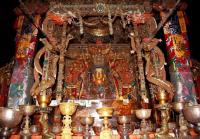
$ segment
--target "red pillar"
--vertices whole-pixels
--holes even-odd
[[[173,15],[165,25],[164,27],[164,31],[168,56],[170,71],[170,77],[173,84],[176,90],[174,98],[174,101],[184,101],[188,102],[188,101],[197,103],[196,102],[196,93],[192,75],[190,68],[190,58],[189,41],[188,41],[186,25],[185,14],[183,11],[178,11],[177,13]],[[160,17],[165,17],[166,14],[162,12]]]

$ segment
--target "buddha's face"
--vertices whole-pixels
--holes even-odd
[[[96,68],[93,74],[93,82],[95,82],[95,84],[99,85],[103,83],[105,79],[105,74],[103,69],[101,68]]]

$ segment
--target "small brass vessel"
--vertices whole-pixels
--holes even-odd
[[[62,126],[58,124],[56,124],[51,127],[51,132],[56,135],[60,135],[60,134],[62,131]]]
[[[122,125],[123,125],[121,135],[120,134],[121,138],[122,139],[130,139],[129,136],[129,130],[127,125],[130,124],[131,120],[131,116],[129,115],[125,115],[121,116],[118,116],[117,119],[118,123]]]
[[[159,138],[169,138],[172,136],[169,134],[169,130],[168,123],[170,119],[170,112],[171,104],[168,103],[168,102],[170,99],[170,93],[169,93],[164,90],[160,90],[157,94],[156,92],[156,98],[159,102],[159,104],[155,105],[155,109],[156,107],[161,113],[161,128],[156,131],[156,135],[155,136]]]
[[[82,136],[84,132],[84,127],[79,123],[73,126],[72,127],[72,132],[74,136]]]
[[[72,131],[71,126],[72,121],[71,117],[76,110],[78,105],[76,103],[72,102],[63,102],[59,104],[60,111],[62,115],[64,115],[63,119],[62,121],[64,126],[63,126],[61,135],[61,139],[72,139],[72,134],[74,134],[70,131]]]
[[[94,122],[94,117],[80,117],[80,120],[81,124],[86,125],[92,125]]]
[[[144,120],[150,118],[151,114],[151,109],[137,109],[139,110],[135,110],[136,117],[142,120]]]
[[[109,29],[105,27],[100,27],[102,28],[90,28],[88,29],[88,33],[94,36],[102,37],[103,36],[108,36],[109,34]]]
[[[190,126],[190,127],[195,129],[199,134],[200,132],[200,123],[199,125],[200,121],[200,104],[195,104],[197,105],[185,106],[183,110],[183,114],[186,120],[189,121],[188,126]]]
[[[183,111],[182,110],[184,109],[184,102],[176,102],[172,103],[172,106],[173,110],[174,110],[179,113]]]
[[[100,139],[106,139],[104,138],[108,139],[112,139],[112,131],[109,127],[108,124],[109,126],[109,119],[107,118],[112,117],[114,110],[112,107],[104,107],[96,109],[97,113],[99,114],[99,116],[104,118],[103,121],[104,126],[101,131],[100,135]]]
[[[0,125],[4,128],[1,131],[0,137],[2,138],[0,139],[5,139],[9,138],[9,137],[11,133],[9,130],[9,128],[12,129],[14,128],[20,123],[23,116],[23,113],[18,109],[8,108],[4,107],[0,107]]]
[[[156,107],[161,113],[161,126],[160,128],[156,130],[156,132],[155,136],[158,138],[172,138],[171,134],[169,132],[169,123],[168,125],[170,118],[170,114],[171,104],[167,103],[162,103],[164,104],[159,104],[155,105],[155,109]]]
[[[173,110],[179,113],[179,118],[178,122],[179,126],[179,137],[184,138],[184,137],[188,137],[189,133],[188,135],[189,131],[187,126],[188,124],[183,115],[183,111],[185,103],[183,102],[175,102],[171,104],[173,105],[172,106]]]
[[[184,107],[183,112],[185,119],[194,124],[200,123],[200,105],[191,105],[193,106],[188,106]]]
[[[30,127],[30,131],[31,135],[37,135],[41,134],[41,127],[38,125],[31,125]]]
[[[48,107],[51,102],[51,98],[52,98],[51,94],[47,94],[43,92],[40,93],[42,94],[37,95],[37,99],[39,106],[39,111],[41,114],[39,121],[42,127],[42,138],[54,138],[55,136],[54,134],[49,132],[50,131],[49,128],[48,117],[49,119],[48,113],[52,110],[51,107]]]
[[[23,113],[23,115],[27,116],[31,116],[35,111],[36,106],[35,105],[31,105],[27,104],[29,105],[20,105],[19,107],[20,111],[24,112]]]
[[[118,116],[117,119],[119,124],[129,124],[131,121],[131,116],[129,115],[121,115],[123,116]]]
[[[111,107],[102,107],[104,108],[99,108],[96,110],[100,117],[112,117],[112,115],[114,111],[115,110]]]
[[[0,107],[0,124],[4,127],[13,128],[17,126],[20,122],[23,116],[23,113],[18,109],[8,108],[4,107]]]
[[[70,116],[75,112],[78,105],[76,103],[72,102],[61,102],[59,105],[60,111],[62,115],[70,115]]]
[[[29,124],[30,126],[30,120],[29,116],[31,116],[35,111],[36,106],[34,105],[20,105],[19,108],[21,112],[22,110],[24,117],[25,115],[24,119],[23,124],[24,122],[24,126],[23,129],[20,134],[21,134],[21,137],[24,138],[31,138],[29,137],[30,135],[30,129]]]
[[[39,95],[37,96],[37,100],[41,108],[45,108],[48,107],[49,103],[50,104],[52,96],[50,95],[49,95],[43,94],[45,95]]]
[[[164,91],[160,91],[159,93],[156,93],[156,98],[159,102],[159,104],[163,104],[167,103],[168,99],[169,101],[170,95],[170,94]]]
[[[144,139],[148,139],[149,137],[148,133],[147,132],[148,128],[147,127],[148,123],[147,125],[146,119],[150,118],[151,114],[151,109],[139,109],[135,111],[136,116],[137,118],[142,120],[141,123],[140,127],[141,129],[141,138]]]
[[[87,117],[80,117],[80,121],[82,125],[85,125],[85,133],[83,139],[90,139],[91,137],[89,130],[90,130],[90,126],[93,125],[94,121],[94,117],[89,117],[85,116]]]

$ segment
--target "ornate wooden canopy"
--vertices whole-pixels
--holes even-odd
[[[133,28],[133,25],[129,23],[128,18],[136,17],[140,17],[134,22],[143,22],[144,18],[153,17],[146,20],[150,21],[144,21],[145,24],[141,25],[139,29],[140,34],[142,38],[147,37],[150,35],[155,27],[156,22],[159,12],[154,12],[157,11],[166,10],[172,8],[176,1],[177,0],[170,0],[166,1],[160,0],[124,0],[120,1],[116,0],[27,0],[23,2],[28,10],[28,14],[39,14],[48,16],[53,19],[56,24],[61,24],[65,20],[64,18],[72,17],[71,24],[67,30],[67,34],[70,32],[76,38],[70,43],[80,43],[95,42],[98,38],[103,42],[122,43],[126,43],[130,42],[128,35]],[[20,8],[16,8],[16,14],[22,14],[21,9],[25,8],[20,6]]]

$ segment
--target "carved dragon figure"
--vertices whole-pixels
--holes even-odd
[[[146,65],[145,69],[146,73],[146,79],[151,83],[157,86],[166,91],[170,94],[170,99],[174,98],[173,97],[174,92],[174,88],[172,84],[168,81],[166,79],[166,74],[164,66],[165,64],[165,60],[163,52],[157,46],[157,45],[160,41],[161,40],[155,38],[151,40],[144,40],[143,45],[143,50],[147,52],[145,53]],[[155,58],[152,58],[152,55],[153,55],[157,58],[156,62],[159,62],[155,68],[154,67],[153,65],[155,65],[153,60],[155,60]],[[153,52],[155,54],[152,54]]]
[[[52,20],[50,15],[52,14],[48,13],[47,17],[44,22],[43,25],[43,29],[46,35],[47,34],[48,34],[47,38],[41,39],[41,40],[44,45],[44,47],[40,49],[38,53],[36,55],[34,61],[34,75],[35,81],[30,91],[32,95],[32,96],[36,97],[40,92],[52,87],[55,83],[57,68],[57,63],[59,58],[59,73],[60,73],[58,78],[59,82],[60,82],[61,75],[64,67],[63,65],[64,63],[64,56],[66,47],[68,47],[69,40],[70,41],[73,37],[72,35],[68,35],[66,39],[66,22],[63,23],[63,27],[62,44],[58,46],[59,48],[60,53],[60,57],[59,57],[56,55],[51,53],[51,51],[57,51],[56,43],[54,42],[53,31],[53,26],[48,26],[50,20]],[[41,57],[47,52],[49,52],[51,56],[49,57],[52,57],[48,60],[52,59],[52,64],[50,65],[48,70],[53,71],[47,75],[49,76],[44,78],[46,78],[47,79],[42,79],[45,77],[42,77],[41,83],[40,80],[40,76],[43,76],[43,70],[40,64],[40,61]],[[46,82],[44,83],[42,85],[42,82]],[[58,87],[59,85],[60,87],[60,83],[57,83],[59,84]],[[55,58],[51,59],[53,57]]]
[[[44,74],[42,72],[42,68],[40,64],[40,60],[42,56],[43,55],[44,55],[46,51],[48,51],[52,50],[53,47],[52,46],[47,40],[46,38],[41,40],[44,44],[44,47],[40,49],[38,53],[36,55],[34,61],[34,77],[35,81],[30,91],[31,95],[35,97],[42,91],[43,91],[53,86],[55,82],[55,77],[51,76],[48,77],[47,81],[41,80],[44,82],[46,83],[42,84],[40,82],[40,75]],[[53,69],[55,70],[57,65],[58,57],[59,56],[54,55],[54,58],[52,63],[54,68]]]

